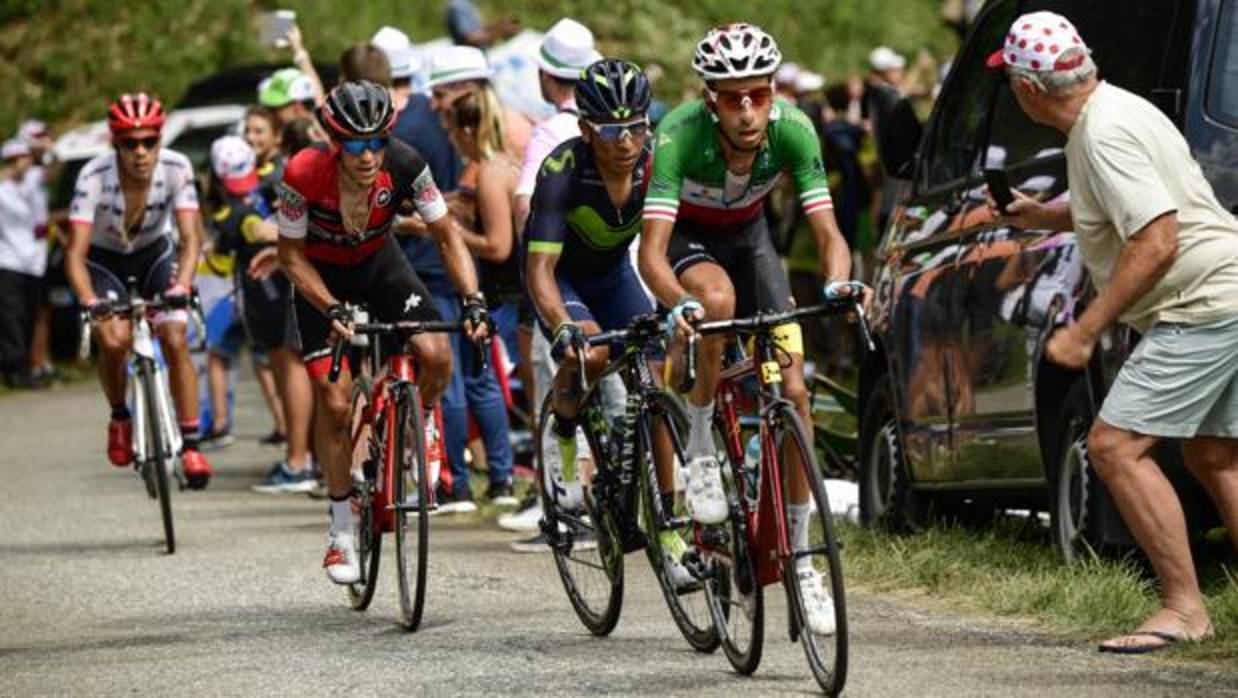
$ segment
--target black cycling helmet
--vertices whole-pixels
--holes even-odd
[[[318,110],[319,120],[328,133],[337,137],[365,137],[379,135],[390,130],[394,123],[396,114],[387,88],[366,80],[344,81],[331,90],[324,103]]]
[[[587,120],[597,123],[627,121],[646,114],[652,98],[651,85],[645,73],[635,64],[625,60],[608,58],[595,62],[584,69],[575,87],[575,96],[580,115]]]

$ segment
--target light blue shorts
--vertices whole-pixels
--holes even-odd
[[[1145,435],[1172,438],[1188,438],[1196,436],[1238,437],[1238,317],[1217,322],[1197,325],[1158,323],[1145,334],[1120,370],[1101,407],[1100,418],[1112,426]]]

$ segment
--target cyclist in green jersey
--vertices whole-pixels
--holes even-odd
[[[709,31],[697,46],[693,67],[705,83],[703,99],[684,104],[667,115],[655,132],[653,172],[645,202],[639,264],[642,277],[660,302],[670,309],[667,332],[691,333],[691,322],[748,316],[758,311],[786,311],[793,307],[788,281],[772,245],[764,217],[764,200],[783,176],[790,175],[797,187],[802,208],[815,237],[827,297],[850,294],[851,255],[834,219],[820,144],[809,118],[788,101],[774,98],[773,76],[782,59],[775,40],[757,26],[733,23]],[[690,460],[686,502],[694,518],[702,524],[722,524],[729,514],[711,434],[711,420],[725,337],[713,336],[701,340],[697,379],[686,406],[691,422],[686,457]],[[792,359],[783,372],[784,395],[796,403],[807,425],[811,425],[799,325],[780,327],[778,341]],[[832,605],[818,574],[803,557],[798,574],[812,628],[820,634],[833,631]],[[810,494],[798,463],[792,463],[790,531],[796,548],[807,547]]]

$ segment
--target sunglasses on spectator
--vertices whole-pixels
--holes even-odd
[[[773,87],[766,86],[748,90],[738,91],[716,91],[706,88],[712,101],[728,111],[740,111],[746,108],[761,109],[767,107],[772,101],[774,94]]]
[[[128,137],[116,139],[117,146],[123,150],[132,152],[141,147],[148,151],[155,149],[160,143],[160,137],[157,135],[143,138]]]
[[[388,141],[388,137],[375,137],[366,139],[353,139],[341,140],[338,142],[342,150],[347,153],[354,156],[361,155],[368,151],[375,152],[379,152],[386,148]]]
[[[597,124],[589,121],[585,122],[598,137],[606,142],[617,143],[628,137],[636,140],[646,137],[649,125],[646,117],[632,122]]]

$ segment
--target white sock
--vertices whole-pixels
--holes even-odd
[[[712,420],[714,408],[713,400],[704,406],[696,406],[687,400],[686,409],[690,424],[689,438],[685,455],[689,458],[708,454],[713,451]]]
[[[809,525],[812,507],[810,503],[799,504],[788,503],[787,507],[790,519],[791,544],[794,551],[805,551],[809,546]],[[797,573],[812,569],[812,557],[798,557],[796,563]]]
[[[352,511],[350,497],[340,501],[330,499],[330,532],[334,535],[351,535],[353,531]]]

